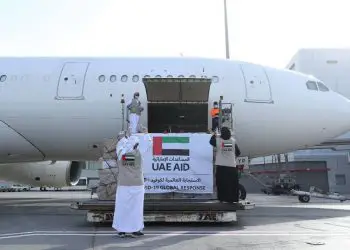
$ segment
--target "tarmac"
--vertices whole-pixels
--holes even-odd
[[[297,197],[275,196],[269,196],[262,194],[248,194],[248,199],[256,203],[256,207],[251,210],[238,212],[238,222],[229,224],[171,224],[152,224],[146,225],[143,237],[132,239],[127,238],[119,239],[110,225],[96,226],[85,221],[85,211],[72,210],[69,206],[71,201],[82,200],[90,198],[90,192],[65,192],[36,192],[0,193],[0,250],[100,250],[129,249],[144,250],[149,249],[168,250],[198,249],[202,250],[245,249],[253,250],[258,249],[315,249],[319,250],[326,249],[350,249],[350,201],[343,202],[310,198],[310,203],[306,204],[299,203]]]

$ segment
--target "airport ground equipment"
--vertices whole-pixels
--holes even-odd
[[[240,184],[240,197],[245,198],[236,203],[221,203],[216,198],[215,187],[213,194],[172,193],[154,194],[145,194],[144,217],[145,222],[216,222],[232,222],[237,221],[237,216],[236,212],[239,210],[246,210],[255,208],[255,204],[249,201],[245,200],[246,194],[244,187]],[[86,218],[88,222],[99,223],[112,222],[114,213],[115,199],[116,178],[117,172],[114,167],[99,170],[100,178],[103,178],[102,184],[94,191],[98,193],[99,199],[92,198],[87,200],[73,202],[70,207],[73,209],[87,211]],[[246,162],[244,159],[238,162]],[[215,175],[213,175],[214,181],[215,186]],[[106,175],[110,170],[110,175]],[[102,190],[98,191],[99,187]]]
[[[324,199],[339,200],[340,202],[344,202],[345,201],[350,200],[350,198],[345,196],[341,195],[338,193],[325,192],[313,186],[311,186],[309,192],[306,191],[294,190],[291,191],[293,194],[298,196],[298,200],[303,203],[307,203],[310,201],[311,197]]]
[[[255,204],[248,201],[241,201],[237,203],[221,203],[213,199],[155,199],[151,200],[146,198],[144,206],[144,218],[145,222],[216,222],[232,222],[237,220],[236,212],[239,210],[246,210],[254,208]],[[87,210],[87,221],[95,223],[104,223],[113,221],[114,208],[115,202],[113,201],[104,201],[96,199],[91,199],[84,201],[78,201],[71,204],[71,209],[83,210]]]
[[[232,222],[237,220],[236,211],[253,209],[256,204],[245,200],[247,195],[244,186],[240,184],[239,191],[240,202],[231,204],[227,203],[221,203],[216,200],[214,196],[203,199],[197,195],[187,194],[182,195],[178,193],[167,193],[166,197],[159,195],[146,194],[145,205],[144,209],[145,213],[145,222],[227,222]],[[93,199],[91,195],[91,199],[83,201],[78,201],[71,204],[71,209],[82,210],[87,210],[86,218],[88,222],[97,223],[113,222],[114,200],[105,200]],[[106,193],[113,192],[110,196],[115,196],[115,190],[109,190],[116,186],[116,182],[111,182],[115,178],[116,172],[112,166],[110,169],[99,170],[99,174],[103,179],[103,185],[107,186],[110,181],[110,187],[105,190],[101,190],[98,196],[106,197]],[[237,160],[240,165],[240,172],[247,168],[247,161],[244,157]],[[98,187],[94,187],[91,194],[97,193]],[[107,177],[105,173],[109,171],[112,173]]]
[[[280,177],[273,182],[272,185],[266,185],[262,190],[262,192],[269,195],[269,194],[278,195],[290,195],[294,194],[290,191],[295,190],[300,190],[300,187],[298,183],[297,185],[295,178],[294,178],[290,176],[284,176],[280,175]]]
[[[235,203],[229,203],[219,202],[217,198],[215,180],[215,167],[213,158],[213,185],[213,193],[206,194],[190,193],[169,192],[165,193],[146,193],[144,204],[144,222],[232,222],[237,221],[237,210],[244,210],[253,209],[255,204],[246,200],[241,200]],[[97,223],[112,222],[115,205],[115,200],[112,198],[108,200],[94,199],[90,199],[83,201],[76,201],[71,204],[72,209],[87,211],[86,218],[88,222]],[[220,127],[223,125],[230,127],[233,135],[235,134],[233,116],[233,103],[223,103],[223,97],[220,97],[219,104],[220,102]],[[113,158],[110,153],[115,151],[115,147],[116,143],[109,140],[102,153],[104,160]],[[235,160],[242,166],[242,170],[248,166],[248,157],[240,157]],[[240,189],[240,197],[246,199],[246,193],[245,189],[241,184]],[[174,79],[155,79],[158,81],[174,81]],[[190,81],[194,79],[182,79],[176,79],[180,83],[187,80]],[[180,128],[188,128],[192,129],[191,124],[186,127],[183,123]],[[124,118],[124,100],[121,101],[123,107],[122,114]],[[195,79],[207,82],[211,79]],[[170,128],[175,128],[180,125],[176,124]],[[152,79],[147,79],[149,84]],[[105,185],[109,185],[105,180]]]
[[[241,200],[236,203],[221,203],[216,198],[215,188],[213,194],[201,194],[181,193],[145,194],[144,217],[145,222],[216,222],[232,222],[237,221],[237,210],[244,210],[253,209],[255,204],[246,200]],[[70,207],[73,209],[87,211],[86,218],[88,222],[95,223],[101,223],[112,222],[114,213],[116,184],[118,171],[113,166],[109,168],[99,170],[99,176],[104,180],[99,180],[102,184],[95,188],[94,192],[98,193],[98,199],[93,198],[86,200],[73,202]],[[244,188],[241,184],[240,191],[240,197],[246,198],[246,193]],[[248,161],[244,158],[237,161],[243,163]],[[110,141],[112,148],[115,147],[115,143]],[[105,157],[110,150],[106,149]],[[214,181],[215,186],[215,175],[213,175]],[[245,165],[241,165],[242,170]]]

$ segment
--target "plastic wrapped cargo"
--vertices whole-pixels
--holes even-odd
[[[117,187],[118,167],[116,166],[117,167],[113,167],[104,169],[100,169],[98,170],[99,178],[99,182],[97,190],[97,195],[99,200],[115,200],[116,191]]]

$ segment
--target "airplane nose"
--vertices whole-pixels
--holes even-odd
[[[329,131],[332,135],[333,133],[333,138],[337,136],[341,135],[349,131],[350,129],[350,100],[339,94],[335,93],[334,94],[334,98],[331,102],[329,109],[328,108],[329,112],[326,112],[325,115],[329,117],[324,117],[329,121],[328,123],[327,130],[331,130]]]

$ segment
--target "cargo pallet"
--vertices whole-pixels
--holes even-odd
[[[216,200],[210,199],[182,199],[162,200],[145,200],[144,207],[144,222],[206,222],[204,223],[232,222],[237,221],[236,211],[252,209],[256,206],[249,201],[242,201],[235,203],[222,203]],[[89,199],[91,200],[73,202],[71,205],[71,209],[82,210],[87,210],[87,221],[93,223],[105,223],[112,222],[113,218],[115,202],[113,201],[104,201],[96,199]]]

